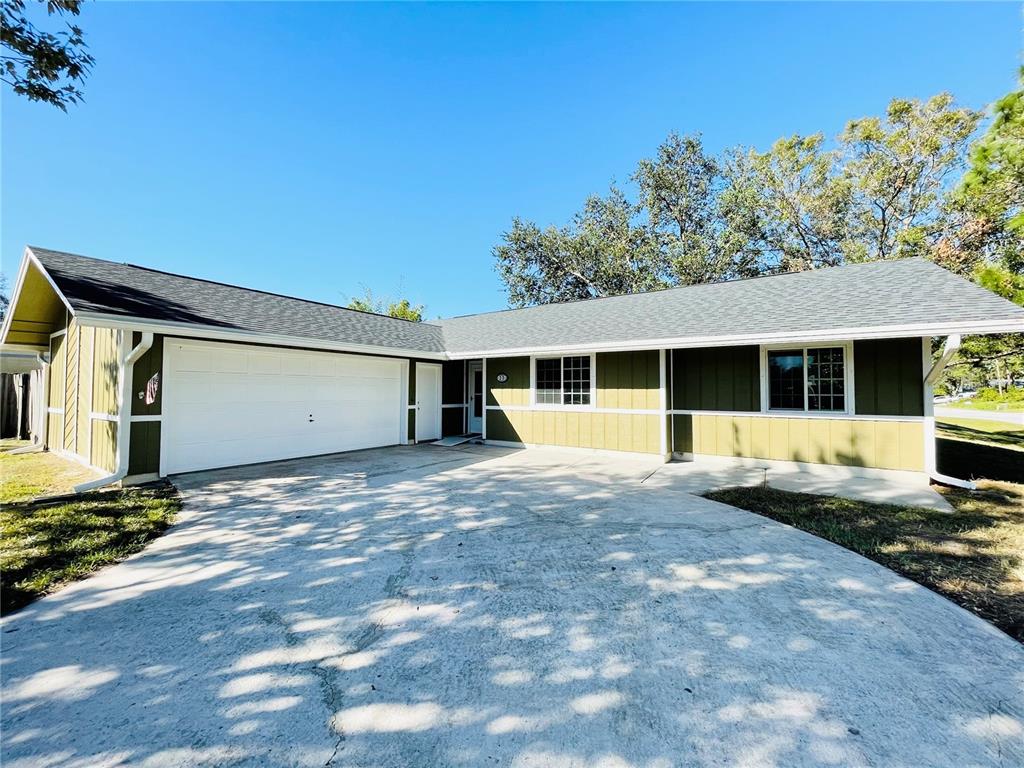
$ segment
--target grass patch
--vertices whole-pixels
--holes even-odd
[[[0,504],[29,500],[41,496],[71,493],[75,485],[98,477],[93,471],[74,461],[60,457],[50,452],[39,452],[15,455],[10,452],[16,448],[28,445],[26,441],[3,440],[0,444]]]
[[[937,423],[937,433],[939,437],[964,440],[985,444],[1008,447],[1024,450],[1024,427],[1015,424],[976,419],[956,419],[943,417]]]
[[[113,491],[88,493],[69,500],[33,501],[5,504],[0,509],[0,614],[6,614],[68,582],[83,578],[103,566],[117,562],[140,550],[169,526],[180,507],[180,500],[173,487],[168,482]]]
[[[887,505],[759,487],[722,489],[705,494],[707,498],[745,509],[814,534],[860,554],[943,595],[991,623],[1019,641],[1024,643],[1024,486],[1007,483],[984,482],[975,493],[955,489],[942,491],[955,510],[954,514],[897,505]]]

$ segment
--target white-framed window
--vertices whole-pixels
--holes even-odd
[[[791,345],[764,347],[762,354],[762,399],[764,411],[851,414],[853,402],[852,381],[852,351],[849,343],[823,343],[811,345]]]
[[[592,407],[594,403],[594,355],[567,355],[565,356],[535,357],[531,360],[532,369],[531,373],[534,405],[555,407],[564,406]]]

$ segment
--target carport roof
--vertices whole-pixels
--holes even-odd
[[[871,262],[820,270],[464,316],[433,322],[419,323],[155,270],[30,246],[20,282],[28,265],[38,264],[68,307],[83,322],[157,331],[285,345],[373,351],[415,356],[463,358],[494,355],[824,340],[1024,331],[1024,309],[921,258]],[[7,324],[3,341],[13,343],[17,329]],[[24,311],[15,304],[10,315]]]

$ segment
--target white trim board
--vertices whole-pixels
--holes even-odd
[[[884,415],[850,414],[834,412],[827,412],[735,411],[678,409],[667,411],[671,415],[698,415],[744,417],[796,419],[809,419],[855,421],[882,421],[915,422],[923,421],[924,417],[920,416],[898,416]]]
[[[512,412],[516,411],[523,412],[550,412],[573,413],[600,413],[646,415],[661,415],[665,412],[658,409],[625,409],[601,407],[544,405],[522,406],[512,406],[488,405],[487,410]]]
[[[183,340],[238,342],[253,345],[293,348],[303,350],[348,353],[395,358],[413,358],[433,360],[445,360],[446,354],[402,348],[394,348],[355,343],[335,342],[319,339],[241,330],[230,330],[209,326],[170,321],[155,321],[137,318],[107,315],[102,313],[80,312],[77,317],[81,325],[157,333]]]
[[[1024,332],[1024,324],[1017,320],[999,320],[982,322],[972,321],[944,323],[927,323],[885,326],[868,326],[779,333],[672,337],[529,347],[504,348],[448,353],[448,359],[454,360],[481,357],[500,357],[534,355],[546,356],[672,348],[682,349],[699,347],[774,344],[815,344],[841,339],[847,341],[867,339],[901,338],[925,336],[944,336],[952,334],[980,334]]]

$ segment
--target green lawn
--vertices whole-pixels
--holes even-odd
[[[45,496],[72,493],[74,485],[97,478],[96,473],[76,462],[45,452],[12,455],[10,451],[29,444],[25,441],[3,440],[0,444],[0,505]]]
[[[962,401],[954,401],[940,404],[944,407],[971,409],[989,411],[1000,411],[1019,412],[1024,411],[1024,402],[1017,401],[1011,402],[1003,402],[987,400],[966,400]]]
[[[16,456],[0,453],[0,614],[5,614],[68,582],[85,577],[100,567],[116,562],[141,549],[169,526],[180,507],[180,501],[174,487],[166,483],[78,495],[70,499],[52,500],[26,498],[65,489],[68,480],[82,468],[71,462],[43,452]]]
[[[937,458],[939,471],[949,475],[968,479],[983,478],[1024,484],[1024,428],[1011,424],[969,419],[943,419],[937,425]]]
[[[797,527],[850,549],[940,593],[1024,643],[1024,485],[984,482],[978,491],[942,490],[955,510],[954,514],[902,506],[886,505],[758,487],[726,489],[705,494],[708,498],[736,506]]]

